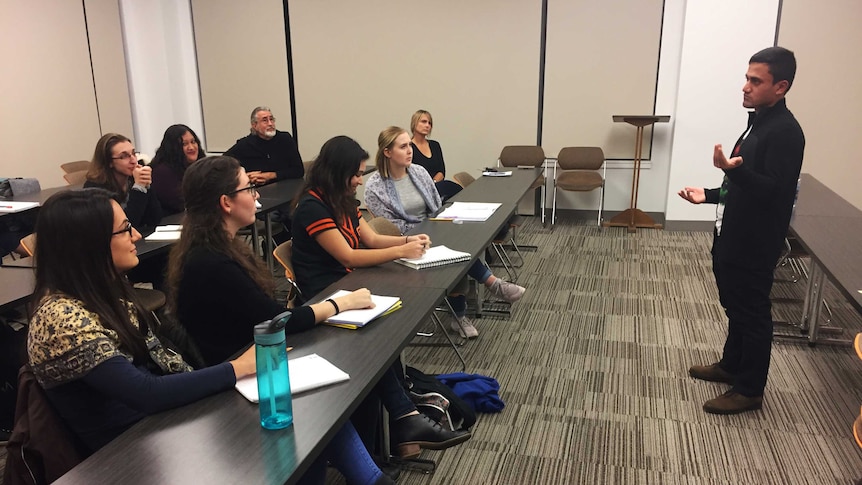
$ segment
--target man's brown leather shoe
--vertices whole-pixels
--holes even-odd
[[[717,363],[705,366],[695,365],[690,367],[689,372],[690,376],[701,380],[726,383],[732,385],[734,382],[734,376],[721,368]]]
[[[733,391],[729,391],[704,403],[703,408],[705,412],[713,414],[729,415],[736,414],[751,410],[761,409],[762,405],[762,396],[752,397],[745,396]]]

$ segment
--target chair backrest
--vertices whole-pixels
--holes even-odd
[[[599,147],[566,147],[561,149],[557,157],[557,162],[560,168],[564,170],[597,170],[601,168],[605,161],[603,150]]]
[[[20,244],[30,257],[32,257],[35,255],[36,245],[36,233],[31,233],[20,240]]]
[[[66,174],[73,173],[71,172],[87,171],[90,167],[91,162],[87,160],[81,160],[79,161],[69,162],[61,164],[60,167]]]
[[[373,228],[376,233],[383,235],[396,236],[402,236],[400,229],[393,223],[384,217],[376,217],[369,221],[369,225]]]
[[[273,251],[273,255],[285,270],[285,276],[291,287],[288,293],[287,299],[289,308],[293,308],[297,297],[301,297],[301,292],[295,280],[295,274],[292,265],[292,240],[288,240],[278,245]]]
[[[501,166],[510,167],[515,167],[520,165],[540,167],[544,163],[545,159],[544,150],[539,146],[529,145],[527,146],[521,145],[519,146],[505,146],[502,150],[499,158]]]
[[[453,180],[457,183],[463,187],[466,187],[476,180],[475,178],[467,172],[460,172],[453,175]]]
[[[78,185],[83,184],[86,180],[87,170],[83,170],[79,171],[65,173],[63,177],[69,185]]]

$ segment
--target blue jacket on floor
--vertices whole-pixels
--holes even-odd
[[[499,393],[500,386],[498,381],[494,378],[477,374],[456,373],[436,375],[437,379],[453,389],[456,394],[469,404],[472,408],[478,412],[489,413],[498,413],[504,408],[505,404],[500,398]]]

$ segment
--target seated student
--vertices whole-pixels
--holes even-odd
[[[378,150],[376,158],[377,171],[369,179],[365,193],[366,204],[369,210],[376,215],[384,217],[396,224],[403,233],[407,232],[413,227],[441,208],[441,199],[434,187],[432,180],[426,171],[411,163],[413,152],[409,137],[406,131],[397,127],[389,127],[381,132],[378,138]],[[469,276],[482,283],[496,296],[510,303],[516,302],[523,296],[525,289],[520,286],[495,277],[484,263],[476,259],[468,272]],[[477,336],[478,332],[466,314],[466,299],[464,295],[449,296],[458,321],[453,320],[450,326],[464,337],[472,338]]]
[[[255,355],[252,347],[233,360],[195,371],[177,354],[167,351],[156,338],[157,321],[137,303],[135,294],[122,274],[138,264],[134,242],[141,238],[118,203],[105,190],[94,189],[81,191],[65,191],[52,196],[41,208],[37,226],[40,241],[36,249],[36,306],[28,331],[28,358],[37,379],[60,416],[91,454],[147,415],[181,406],[232,388],[238,378],[255,373]],[[395,483],[383,476],[368,455],[349,422],[333,439],[327,449],[301,480],[305,483],[323,483],[326,459],[333,460],[352,483]]]
[[[184,209],[182,193],[182,182],[185,171],[188,166],[206,155],[195,132],[187,126],[182,124],[176,124],[169,127],[165,132],[161,143],[154,156],[150,165],[152,169],[152,190],[157,197],[163,210],[167,214],[181,213]]]
[[[411,117],[410,129],[412,134],[411,142],[414,155],[414,163],[426,169],[434,182],[439,194],[444,201],[459,192],[462,188],[458,183],[445,180],[446,170],[442,150],[438,142],[427,138],[431,133],[433,126],[432,116],[428,111],[419,109]]]
[[[145,231],[149,231],[159,224],[162,216],[162,209],[156,196],[150,190],[152,168],[139,165],[134,146],[127,137],[114,133],[108,133],[101,137],[96,145],[84,188],[96,187],[105,189],[117,195],[120,205],[126,212],[132,224]]]
[[[403,257],[414,258],[422,255],[431,242],[426,234],[400,237],[379,235],[360,217],[355,196],[357,186],[361,184],[368,155],[355,141],[345,136],[338,136],[325,143],[311,168],[304,188],[297,197],[293,221],[293,247],[292,260],[298,285],[306,297],[312,297],[356,267],[372,266]],[[466,441],[471,435],[466,431],[448,431],[418,412],[405,390],[401,359],[397,359],[377,384],[376,391],[393,420],[391,427],[393,441],[402,457],[418,457],[419,448],[444,449]],[[365,248],[359,249],[360,241]]]

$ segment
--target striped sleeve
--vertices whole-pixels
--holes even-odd
[[[337,227],[334,221],[331,217],[325,217],[317,220],[313,222],[306,227],[306,231],[310,237],[315,237],[316,235],[331,229],[336,229]]]

